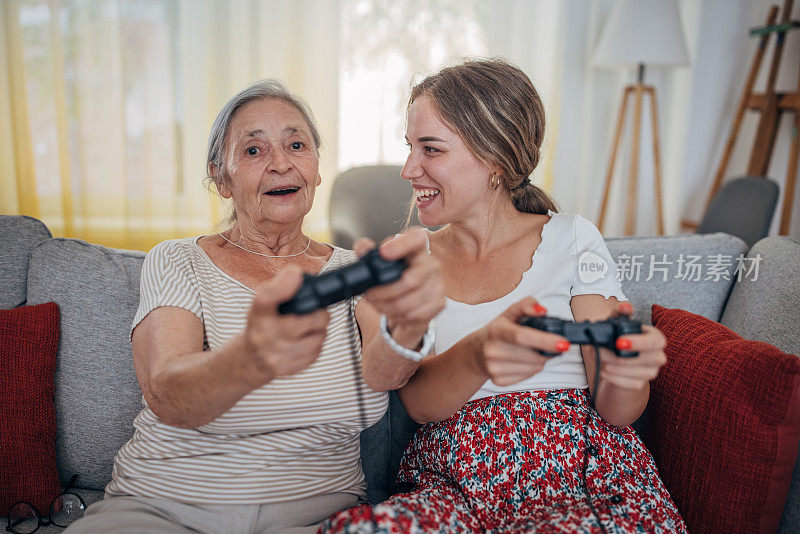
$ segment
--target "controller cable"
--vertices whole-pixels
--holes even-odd
[[[596,408],[596,398],[598,394],[600,371],[600,348],[597,340],[590,328],[586,328],[585,333],[590,341],[595,353],[595,372],[593,393],[590,391],[590,406],[587,412],[584,424],[584,433],[587,446],[584,456],[582,467],[582,476],[581,480],[586,497],[586,501],[591,511],[598,523],[603,533],[607,534],[607,531],[591,499],[588,488],[587,477],[588,462],[590,453],[588,452],[595,447],[589,443],[589,429],[590,425],[591,411]]]
[[[368,424],[364,398],[363,385],[363,375],[361,369],[361,363],[358,357],[358,347],[355,338],[356,335],[360,335],[355,317],[353,298],[350,296],[347,301],[348,309],[348,326],[347,330],[350,332],[348,336],[355,388],[358,405],[360,422],[362,431],[366,429]],[[348,287],[345,283],[344,288]]]
[[[367,419],[362,388],[363,382],[363,376],[360,366],[360,362],[357,356],[357,346],[355,340],[357,325],[355,318],[354,307],[352,301],[352,297],[350,297],[350,301],[348,317],[349,323],[349,329],[352,333],[349,337],[350,349],[357,396],[362,430],[367,428]],[[460,486],[453,478],[437,470],[427,468],[423,468],[422,472],[429,472],[438,476],[448,483],[461,495],[468,507],[472,510],[472,506],[469,499]],[[416,487],[416,483],[412,483],[408,491]]]

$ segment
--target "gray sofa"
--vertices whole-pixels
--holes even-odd
[[[0,216],[0,305],[2,309],[54,301],[61,309],[61,337],[55,378],[57,425],[57,463],[62,484],[74,473],[80,474],[77,491],[90,503],[99,499],[110,475],[115,453],[133,434],[132,421],[141,408],[141,394],[134,374],[128,331],[138,303],[139,279],[144,252],[115,250],[74,239],[54,238],[42,222],[25,216]],[[800,244],[787,237],[766,237],[749,251],[749,257],[761,256],[757,280],[747,277],[735,282],[734,263],[722,269],[722,275],[692,282],[677,277],[680,254],[708,257],[717,254],[733,258],[748,252],[743,241],[726,234],[610,239],[607,245],[618,263],[626,267],[622,285],[635,307],[637,319],[649,322],[651,305],[656,303],[669,308],[682,308],[720,322],[747,338],[769,342],[789,353],[800,354]],[[385,418],[362,434],[362,462],[367,479],[369,499],[377,503],[394,491],[393,476],[405,445],[415,427],[394,395]],[[796,465],[789,497],[782,516],[780,532],[797,532],[800,527],[800,469]],[[667,268],[664,274],[657,269],[649,281],[651,259],[660,262],[651,265]],[[637,277],[635,260],[643,260]]]

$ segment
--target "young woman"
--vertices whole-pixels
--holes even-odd
[[[429,235],[431,253],[441,262],[447,302],[437,319],[436,356],[427,358],[399,394],[411,417],[423,424],[409,446],[399,472],[399,480],[414,483],[415,489],[373,507],[361,506],[333,515],[322,530],[343,531],[439,531],[680,532],[686,529],[657,472],[653,459],[629,425],[644,411],[649,395],[649,382],[665,362],[663,334],[645,325],[642,334],[620,337],[616,347],[639,352],[636,358],[618,358],[611,350],[569,345],[567,339],[517,324],[522,315],[547,315],[575,321],[598,320],[632,312],[615,277],[615,265],[598,230],[581,216],[557,213],[554,202],[528,179],[539,160],[545,125],[543,105],[529,78],[519,69],[499,60],[466,62],[428,77],[413,89],[408,106],[407,141],[411,150],[401,175],[412,183],[420,221],[427,226],[444,225]],[[606,263],[605,273],[596,280],[580,270],[581,263]]]

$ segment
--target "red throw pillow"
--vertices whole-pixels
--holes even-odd
[[[22,307],[9,310],[0,310],[0,406],[0,498],[0,514],[7,515],[9,507],[17,501],[28,501],[46,516],[51,502],[61,491],[56,466],[55,444],[56,432],[54,397],[54,375],[59,339],[59,308],[54,302],[39,305]]]
[[[652,322],[667,338],[666,352],[668,361],[651,385],[648,428],[645,432],[645,442],[654,457],[665,485],[692,533],[776,532],[790,487],[800,440],[800,359],[766,343],[744,339],[731,330],[709,319],[678,309],[666,309],[655,304],[652,309]]]

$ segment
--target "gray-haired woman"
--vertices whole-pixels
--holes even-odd
[[[354,505],[366,489],[359,459],[359,432],[379,419],[387,407],[387,390],[402,386],[416,369],[418,364],[397,354],[390,343],[416,351],[444,302],[438,263],[427,252],[423,230],[409,231],[382,245],[380,254],[387,259],[404,258],[409,264],[400,281],[368,291],[365,299],[355,298],[303,316],[277,314],[278,304],[292,297],[300,286],[303,273],[321,273],[356,261],[356,253],[310,239],[301,228],[321,179],[318,169],[320,138],[311,113],[281,82],[266,79],[247,88],[227,102],[213,125],[208,150],[208,176],[222,196],[232,200],[234,211],[230,228],[220,234],[165,241],[147,254],[142,273],[140,305],[132,326],[133,360],[146,405],[134,422],[135,434],[117,455],[105,499],[89,508],[84,518],[70,527],[70,532],[265,532],[313,525],[336,511]],[[354,376],[351,346],[362,366]],[[380,314],[386,315],[388,328],[380,328]]]

